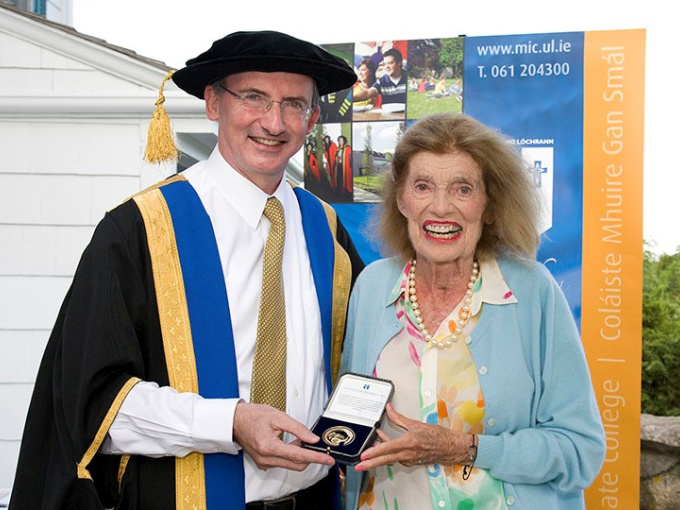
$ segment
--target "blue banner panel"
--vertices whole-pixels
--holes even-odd
[[[536,182],[544,197],[543,240],[538,256],[561,284],[577,321],[580,326],[583,206],[583,55],[584,33],[570,33],[521,35],[466,38],[464,54],[464,112],[501,131],[520,147],[523,155],[530,165]]]
[[[331,204],[335,210],[343,225],[348,232],[358,252],[365,264],[368,264],[380,258],[379,248],[377,236],[370,230],[374,219],[374,208],[380,206],[377,204],[361,203],[353,204]]]

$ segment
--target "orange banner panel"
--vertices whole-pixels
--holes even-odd
[[[607,439],[607,453],[602,472],[586,493],[588,509],[639,509],[640,423],[642,310],[642,215],[645,37],[645,30],[585,32],[584,69],[584,215],[583,240],[582,335]]]

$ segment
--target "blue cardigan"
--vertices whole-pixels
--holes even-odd
[[[483,468],[502,481],[506,500],[512,509],[584,509],[583,490],[593,482],[603,464],[605,453],[605,438],[580,337],[566,300],[554,279],[543,265],[535,262],[523,263],[500,257],[498,264],[503,277],[517,299],[518,303],[499,305],[484,304],[480,319],[471,336],[469,347],[477,366],[485,402],[485,434],[480,436],[476,467]],[[403,326],[394,313],[394,306],[387,304],[389,294],[400,275],[403,266],[393,259],[382,259],[368,266],[359,276],[351,296],[341,371],[351,371],[370,375],[384,346]],[[362,475],[349,468],[347,482],[347,509],[356,509]]]

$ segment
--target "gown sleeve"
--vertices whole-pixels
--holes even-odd
[[[138,208],[130,200],[107,214],[97,227],[76,269],[72,283],[59,312],[40,365],[23,435],[11,503],[11,509],[62,508],[70,499],[96,497],[88,466],[95,458],[108,429],[128,391],[140,380],[154,381],[162,386],[168,383],[145,230]],[[116,493],[109,496],[117,497],[118,484],[107,479],[102,483]],[[108,504],[107,490],[98,487],[99,496]],[[36,490],[36,480],[41,480],[40,489]]]

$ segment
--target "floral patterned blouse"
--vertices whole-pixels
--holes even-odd
[[[479,320],[484,303],[504,304],[517,302],[502,276],[495,259],[480,260],[480,273],[473,289],[471,308],[471,317],[458,341],[448,348],[429,347],[417,326],[410,302],[405,297],[411,263],[407,263],[389,298],[388,304],[393,304],[397,315],[405,327],[389,341],[381,353],[374,369],[374,376],[392,380],[395,386],[392,403],[397,411],[413,419],[419,418],[423,422],[436,424],[458,432],[484,434],[484,400],[475,362],[468,348],[469,336]],[[398,464],[376,468],[368,472],[359,500],[359,510],[438,510],[507,509],[501,482],[485,470],[474,468],[466,481],[462,477],[463,465],[444,465],[436,464],[408,467]],[[442,322],[433,336],[438,339],[454,332],[456,325],[455,321],[462,309],[462,300]],[[386,419],[381,429],[391,437],[397,437],[405,432]]]

